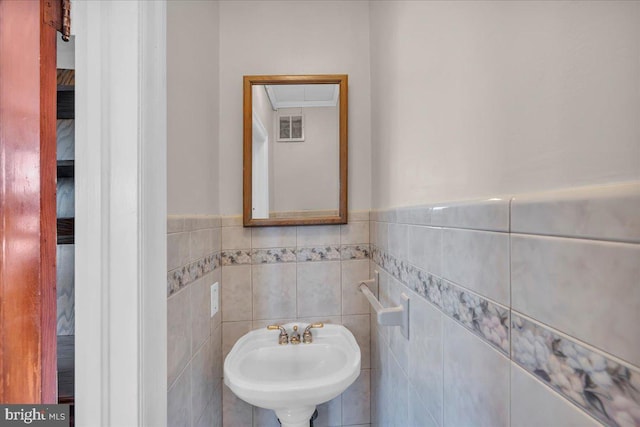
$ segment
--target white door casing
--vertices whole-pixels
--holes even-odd
[[[76,424],[82,426],[166,426],[167,404],[166,236],[166,5],[164,1],[142,1],[74,1],[72,5],[74,32],[76,36],[76,144],[75,189],[76,211],[75,234],[76,261],[75,317],[76,321],[75,390]]]

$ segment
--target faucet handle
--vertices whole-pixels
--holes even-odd
[[[319,323],[314,323],[310,324],[305,328],[305,332],[310,331],[311,328],[323,328],[324,324],[321,322],[317,322]]]
[[[279,325],[268,325],[267,328],[269,330],[280,330],[279,340],[279,344],[281,345],[288,344],[289,340],[288,335],[285,328],[283,326]]]
[[[321,328],[325,325],[324,324],[320,322],[316,323],[313,323],[308,325],[305,329],[303,335],[303,343],[308,344],[308,343],[312,343],[313,340],[312,335],[310,329],[313,328]]]

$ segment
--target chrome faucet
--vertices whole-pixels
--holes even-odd
[[[285,328],[283,326],[277,325],[271,325],[267,326],[268,331],[269,330],[280,330],[280,332],[278,342],[280,345],[284,345],[289,343],[288,335]]]
[[[324,326],[323,323],[318,322],[320,323],[313,323],[308,325],[305,329],[303,335],[303,343],[308,344],[313,342],[313,339],[311,331],[312,328],[321,328]]]

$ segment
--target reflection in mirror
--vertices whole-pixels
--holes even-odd
[[[338,215],[339,191],[338,165],[339,161],[339,108],[338,102],[339,86],[335,84],[321,85],[254,85],[252,89],[253,127],[253,163],[254,179],[252,216],[256,219],[327,215],[334,216]]]
[[[341,82],[320,82],[305,80],[306,76],[288,76],[285,82],[277,81],[277,76],[271,76],[269,81],[252,83],[246,90],[250,90],[250,119],[251,139],[247,138],[247,114],[249,109],[245,106],[245,225],[321,224],[346,222],[346,111],[341,115]],[[251,187],[247,189],[247,167],[250,163]],[[346,106],[346,92],[343,101]],[[340,172],[344,166],[344,175]],[[252,197],[247,199],[248,192]]]

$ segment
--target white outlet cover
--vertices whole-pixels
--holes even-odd
[[[218,282],[215,282],[215,283],[211,285],[211,293],[210,291],[211,297],[211,317],[212,317],[218,312],[219,290],[219,286]]]

